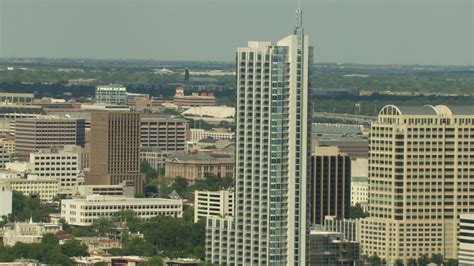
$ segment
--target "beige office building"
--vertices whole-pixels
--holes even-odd
[[[86,185],[116,185],[126,181],[133,181],[135,184],[135,191],[138,195],[143,192],[144,180],[144,176],[140,171],[140,115],[137,113],[113,112],[99,112],[91,114],[90,172],[86,173],[85,182]]]
[[[0,179],[0,184],[4,184],[6,188],[12,191],[17,191],[28,197],[39,197],[40,200],[46,202],[52,202],[54,197],[58,196],[58,187],[59,189],[58,181],[54,179],[41,179],[34,177],[27,179],[21,179],[17,178],[13,179]]]
[[[202,219],[213,216],[232,216],[233,211],[234,195],[233,191],[225,190],[218,191],[194,191],[194,221],[195,223]]]
[[[369,217],[361,221],[361,247],[364,254],[369,255],[376,254],[389,262],[399,259],[407,260],[411,258],[418,258],[423,255],[441,254],[445,259],[457,258],[457,244],[458,218],[460,214],[474,212],[474,128],[474,107],[442,106],[444,105],[408,107],[389,105],[382,108],[377,119],[371,126],[370,139],[369,172]]]
[[[180,218],[183,214],[183,201],[181,200],[158,198],[134,198],[117,196],[91,195],[85,198],[67,199],[61,201],[61,216],[68,224],[78,226],[90,226],[102,217],[109,218],[113,217],[115,213],[124,210],[131,210],[141,219],[150,219],[159,216],[170,216]]]
[[[60,150],[54,148],[47,150],[43,150],[39,152],[30,154],[30,163],[32,168],[31,173],[41,178],[48,178],[57,180],[59,185],[59,194],[69,196],[73,194],[79,184],[78,176],[79,172],[78,166],[79,164],[79,157],[77,153]]]

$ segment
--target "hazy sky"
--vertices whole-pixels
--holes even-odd
[[[96,0],[0,0],[0,57],[22,57],[127,58],[169,60],[208,60],[233,61],[236,47],[245,46],[248,40],[278,40],[291,32],[294,24],[294,11],[298,0]],[[304,16],[304,26],[316,51],[316,62],[336,62],[390,64],[441,64],[474,65],[474,0],[301,0]]]

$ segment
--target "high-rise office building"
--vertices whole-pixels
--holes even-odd
[[[99,112],[91,114],[91,140],[90,145],[91,149],[90,158],[90,172],[86,174],[85,181],[86,185],[116,185],[126,181],[134,181],[136,194],[143,193],[144,177],[140,170],[140,115],[137,113],[113,112]]]
[[[206,239],[206,260],[215,263],[226,263],[230,265],[308,265],[308,258],[310,225],[309,220],[309,185],[311,147],[310,142],[308,95],[309,81],[309,67],[312,63],[312,49],[309,45],[309,37],[303,33],[301,10],[297,10],[296,27],[293,34],[282,39],[275,45],[269,42],[249,42],[249,47],[237,48],[237,70],[236,168],[234,218],[218,221],[213,217],[208,219]]]
[[[28,160],[30,153],[44,149],[48,149],[54,147],[63,147],[67,145],[72,145],[85,146],[85,119],[62,118],[47,116],[42,117],[32,118],[22,118],[16,120],[16,134],[15,139],[16,151],[23,160]]]
[[[334,146],[327,147],[316,147],[312,157],[312,165],[311,170],[312,174],[311,189],[311,223],[323,225],[325,216],[334,216],[338,218],[350,218],[351,174],[351,162],[349,154],[340,153],[339,148]]]
[[[369,217],[361,220],[361,246],[366,256],[376,254],[389,262],[398,259],[406,260],[424,255],[442,254],[445,259],[457,258],[457,246],[458,218],[461,214],[474,212],[474,160],[474,107],[444,106],[424,106],[408,107],[388,105],[381,109],[376,121],[371,125],[370,138],[369,171]]]
[[[165,116],[153,114],[141,114],[141,128],[140,139],[141,147],[146,148],[157,148],[162,151],[167,152],[183,151],[186,147],[186,140],[188,137],[189,126],[187,121],[181,118],[170,116]]]

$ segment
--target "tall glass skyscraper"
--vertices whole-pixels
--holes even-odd
[[[206,258],[209,262],[233,265],[308,265],[309,235],[310,231],[308,189],[310,185],[310,140],[309,79],[312,60],[312,49],[309,45],[309,37],[303,33],[302,22],[302,12],[298,9],[296,13],[296,26],[293,34],[282,39],[274,45],[270,42],[249,42],[248,47],[238,48],[236,57],[237,91],[236,173],[234,210],[233,217],[211,218],[207,220],[206,245]]]

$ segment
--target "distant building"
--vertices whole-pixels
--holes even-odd
[[[120,85],[116,85],[110,84],[112,85],[98,86],[96,87],[95,94],[95,98],[97,103],[115,104],[120,105],[126,105],[128,104],[128,100],[126,88]]]
[[[61,216],[68,224],[78,226],[90,226],[97,220],[102,217],[108,218],[112,217],[115,213],[124,210],[131,210],[141,219],[149,219],[158,216],[165,216],[182,217],[183,211],[183,204],[182,200],[178,200],[157,198],[135,198],[112,196],[96,195],[86,196],[86,199],[66,199],[61,201]]]
[[[312,230],[311,233],[310,259],[311,265],[347,265],[349,266],[362,265],[360,259],[360,248],[358,242],[351,241],[342,239],[341,233]]]
[[[351,241],[355,241],[360,242],[360,219],[340,219],[336,217],[332,216],[326,216],[324,219],[323,227],[325,231],[341,233],[343,239]]]
[[[60,118],[54,117],[39,117],[37,118],[22,118],[16,120],[16,151],[23,160],[28,160],[29,154],[44,149],[48,149],[54,147],[63,147],[67,145],[72,145],[85,146],[85,120],[83,119]]]
[[[165,177],[173,179],[179,176],[186,178],[189,183],[193,183],[197,180],[204,179],[206,175],[214,175],[224,177],[234,177],[234,173],[235,161],[233,157],[225,156],[215,156],[204,154],[190,154],[186,155],[176,155],[176,157],[167,159],[165,163]]]
[[[11,139],[5,139],[1,140],[1,142],[6,153],[11,155],[12,154],[16,153],[15,143],[15,139],[13,138],[9,138]]]
[[[140,117],[138,113],[110,112],[91,113],[91,140],[90,145],[91,149],[90,158],[90,171],[86,173],[85,180],[85,185],[114,185],[119,184],[124,181],[133,181],[135,185],[135,191],[137,195],[143,193],[144,179],[144,174],[140,173]]]
[[[313,147],[324,146],[337,146],[342,153],[347,153],[352,159],[359,158],[368,158],[369,142],[367,138],[362,136],[358,136],[354,137],[343,137],[331,139],[313,139]]]
[[[101,253],[106,252],[111,249],[121,249],[122,247],[122,242],[119,240],[112,239],[105,237],[99,237],[95,236],[93,237],[76,237],[73,239],[80,241],[80,242],[88,247],[88,252],[92,254],[93,253]]]
[[[39,197],[40,200],[46,202],[52,202],[54,197],[58,196],[58,181],[54,179],[40,179],[33,177],[26,179],[0,179],[0,184],[4,184],[8,189],[13,191],[17,191],[28,197]]]
[[[165,162],[168,157],[173,155],[175,153],[167,151],[162,151],[158,148],[141,148],[140,151],[140,160],[148,162],[149,166],[158,171],[160,170],[164,170],[165,166]]]
[[[202,218],[206,218],[212,216],[225,216],[229,215],[232,216],[233,212],[233,192],[228,190],[222,190],[218,191],[194,191],[194,222],[198,222]]]
[[[3,227],[3,246],[13,246],[17,243],[23,243],[28,244],[41,243],[42,237],[46,234],[54,234],[62,230],[62,226],[60,224],[40,223],[34,223],[32,221],[28,222],[17,222],[8,224]]]
[[[187,258],[178,258],[172,259],[167,258],[163,259],[163,265],[166,266],[197,266],[202,265],[203,261],[199,260],[201,259]]]
[[[222,149],[227,147],[233,144],[232,140],[226,139],[220,140],[222,139],[205,138],[207,139],[202,139],[195,145],[201,149]]]
[[[177,88],[176,89],[176,93],[174,97],[174,104],[178,106],[178,108],[190,107],[209,106],[214,106],[215,104],[215,97],[213,93],[208,93],[204,92],[198,93],[192,93],[192,95],[185,96],[184,92],[184,88],[183,87],[179,87]]]
[[[312,182],[310,191],[311,195],[311,220],[312,224],[323,224],[325,215],[335,216],[339,218],[350,218],[350,205],[351,185],[350,180],[351,166],[351,162],[348,155],[340,152],[338,148],[334,147],[317,147],[312,156]]]
[[[0,95],[0,103],[9,104],[29,105],[32,104],[34,98],[34,94],[32,93],[11,93],[1,92]]]
[[[364,158],[357,158],[351,161],[351,205],[353,206],[359,203],[365,212],[367,210],[368,202],[368,159]]]
[[[47,150],[43,150],[39,152],[30,153],[30,161],[32,168],[31,173],[41,178],[48,178],[57,180],[59,187],[59,194],[68,196],[72,195],[78,185],[79,163],[79,155],[76,153],[63,151],[56,148],[54,148]]]
[[[458,240],[459,244],[458,249],[458,258],[459,266],[470,266],[474,265],[474,214],[461,214],[460,219]]]
[[[194,128],[190,129],[191,135],[191,141],[196,142],[198,142],[203,139],[209,139],[207,138],[214,139],[229,139],[231,140],[235,138],[235,132],[231,132],[227,129],[223,129],[221,128],[210,131],[202,129],[198,129]]]
[[[4,220],[3,219],[3,216],[7,216],[12,213],[12,192],[8,184],[2,183],[0,183],[0,221]]]
[[[127,96],[128,104],[132,103],[136,100],[149,100],[150,98],[149,94],[141,93],[133,93],[127,92],[126,94]]]
[[[184,80],[185,82],[189,82],[190,80],[190,73],[188,68],[186,66],[184,74]]]
[[[7,146],[6,148],[4,142],[0,141],[0,169],[3,168],[5,168],[5,164],[9,162],[10,162],[10,156],[11,156],[9,152],[7,150]]]
[[[135,185],[133,181],[125,181],[120,184],[114,185],[82,185],[77,187],[74,196],[79,196],[86,197],[92,195],[104,195],[111,196],[134,197],[135,189]]]
[[[162,151],[173,152],[185,150],[188,131],[188,124],[186,120],[181,118],[150,114],[142,114],[140,120],[140,143],[141,147],[150,148],[157,148]]]

